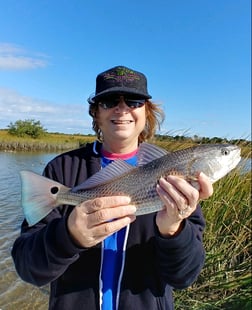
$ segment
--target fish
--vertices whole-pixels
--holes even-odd
[[[55,181],[27,170],[20,171],[21,179],[21,202],[24,214],[29,226],[35,225],[55,208],[61,205],[69,205],[76,206],[85,201],[99,197],[121,195],[129,196],[132,204],[136,206],[136,216],[156,212],[162,210],[164,206],[156,191],[156,187],[161,177],[165,178],[169,175],[176,175],[182,177],[192,184],[195,188],[199,189],[199,184],[197,178],[199,172],[203,172],[209,179],[212,184],[223,177],[236,167],[241,158],[240,154],[241,150],[239,146],[230,144],[206,144],[198,145],[173,152],[169,152],[155,145],[147,143],[141,143],[138,150],[138,155],[137,166],[134,167],[122,160],[115,160],[82,183],[72,188],[67,187]]]

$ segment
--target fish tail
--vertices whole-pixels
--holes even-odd
[[[30,227],[42,219],[48,214],[56,207],[59,205],[57,198],[58,193],[63,189],[65,190],[69,190],[68,188],[61,184],[37,174],[30,171],[20,171],[21,181],[21,201],[24,215]]]

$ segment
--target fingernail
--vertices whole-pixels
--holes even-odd
[[[205,179],[206,175],[206,173],[205,175],[202,171],[197,175],[200,177],[204,177]]]
[[[129,204],[131,202],[131,198],[129,197],[125,197],[127,196],[123,197],[125,204]]]
[[[162,176],[159,180],[159,182],[165,182],[167,180],[163,177]]]
[[[130,204],[129,209],[131,213],[136,213],[137,209],[136,206],[132,205],[131,206]]]

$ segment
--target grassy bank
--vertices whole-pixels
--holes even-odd
[[[161,140],[157,138],[158,139],[155,139],[154,143],[161,147],[170,151],[173,151],[186,148],[191,147],[199,143],[189,139],[184,141],[178,141],[174,139]],[[231,143],[239,145],[241,148],[241,156],[244,158],[251,158],[252,155],[251,142],[245,141],[236,142],[230,141],[224,141],[223,143]],[[223,142],[217,142],[213,140],[208,142],[211,143],[221,143]]]
[[[252,249],[251,230],[252,226],[251,217],[251,172],[245,175],[241,175],[236,171],[214,184],[215,191],[213,196],[202,203],[203,212],[206,219],[206,229],[204,237],[204,242],[206,250],[206,264],[197,282],[190,289],[175,292],[176,300],[176,309],[185,310],[215,310],[228,309],[236,310],[240,309],[247,310],[252,309],[251,296],[251,259]]]
[[[93,135],[67,134],[51,133],[47,133],[42,137],[35,139],[28,137],[19,137],[9,134],[7,130],[0,130],[0,151],[28,151],[32,152],[37,151],[47,152],[64,151],[77,148],[84,144],[94,141],[97,138]],[[176,137],[164,136],[157,136],[153,142],[154,143],[170,151],[172,151],[192,146],[200,142],[189,138],[177,139]],[[242,157],[251,157],[251,142],[245,140],[239,141],[229,141],[232,143],[239,144],[242,150]],[[207,143],[214,143],[219,142],[222,140],[217,141],[208,139]],[[229,142],[228,140],[223,142]]]
[[[40,151],[47,152],[64,151],[77,148],[81,145],[94,140],[95,138],[94,136],[74,135],[51,133],[46,134],[42,137],[38,139],[34,139],[30,137],[18,137],[11,135],[5,130],[0,130],[0,151]]]

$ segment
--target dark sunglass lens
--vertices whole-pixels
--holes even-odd
[[[100,106],[104,109],[110,109],[115,107],[119,104],[120,100],[120,98],[105,98],[107,99],[102,99],[100,102]],[[133,109],[141,107],[145,104],[145,100],[143,99],[135,100],[131,99],[127,99],[125,98],[124,100],[128,107]]]
[[[115,107],[118,103],[119,102],[113,99],[103,99],[105,100],[101,100],[100,105],[105,109],[110,109]]]
[[[126,100],[125,101],[128,106],[128,107],[133,108],[137,108],[141,107],[145,104],[145,100],[128,100],[130,99]]]

